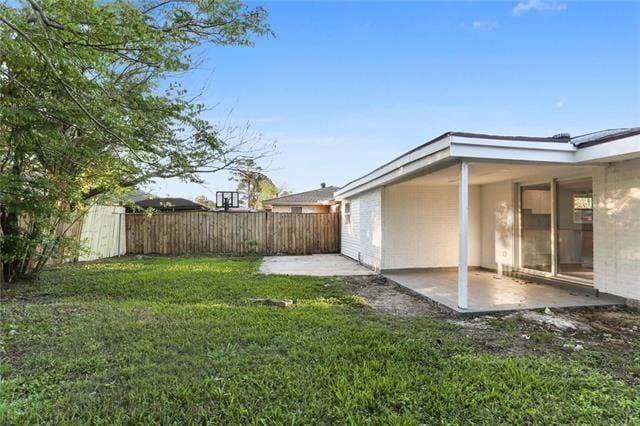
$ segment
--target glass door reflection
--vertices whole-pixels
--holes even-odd
[[[522,186],[520,195],[521,217],[521,265],[524,268],[544,272],[552,272],[551,228],[551,186],[549,182],[541,184]]]
[[[556,191],[557,219],[557,240],[558,274],[566,275],[588,280],[593,280],[593,201],[592,178],[557,183]]]

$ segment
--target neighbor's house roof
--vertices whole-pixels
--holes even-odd
[[[605,130],[573,137],[567,134],[561,134],[549,137],[515,136],[498,135],[451,131],[443,134],[413,149],[349,183],[335,192],[335,197],[338,201],[368,190],[452,165],[464,159],[471,161],[512,161],[536,163],[573,164],[595,164],[640,157],[640,127]]]
[[[301,205],[325,205],[334,204],[333,200],[334,198],[334,192],[340,188],[333,186],[327,186],[319,189],[299,193],[286,195],[281,197],[274,198],[262,201],[264,205],[292,205],[296,206]]]
[[[155,198],[151,198],[137,201],[134,204],[144,209],[151,208],[163,211],[183,211],[188,210],[192,211],[197,210],[210,210],[206,207],[193,201],[184,198],[166,197],[159,197]]]

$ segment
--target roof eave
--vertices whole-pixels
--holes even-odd
[[[507,138],[490,139],[487,135],[465,134],[457,132],[449,132],[442,137],[404,155],[347,185],[336,192],[336,199],[342,200],[351,196],[382,186],[410,179],[421,174],[426,174],[439,169],[444,165],[448,166],[461,159],[478,160],[506,160],[551,163],[572,163],[574,152],[578,150],[565,139],[563,144],[559,139],[527,138]]]
[[[640,135],[640,129],[631,131],[615,134],[590,141],[582,143],[575,144],[575,146],[581,149],[583,148],[587,148],[592,146],[610,142],[635,136]]]

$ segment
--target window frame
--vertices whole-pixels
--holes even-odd
[[[344,209],[344,220],[346,225],[350,225],[351,223],[351,202],[345,202]]]
[[[593,224],[593,193],[579,192],[581,193],[573,193],[572,196],[573,206],[572,204],[573,222],[575,224]],[[576,206],[576,199],[589,199],[590,207],[582,208]]]

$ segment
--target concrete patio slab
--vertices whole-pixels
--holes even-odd
[[[338,254],[317,254],[313,255],[287,256],[265,256],[259,269],[259,273],[266,274],[296,275],[315,276],[343,276],[366,275],[373,275],[374,272],[357,263],[353,260]]]
[[[447,307],[459,313],[471,313],[518,310],[527,309],[539,309],[547,307],[565,308],[571,307],[615,305],[624,304],[622,299],[614,296],[604,295],[597,296],[593,289],[570,286],[538,283],[523,279],[513,278],[482,270],[470,270],[468,278],[469,309],[460,309],[457,305],[457,271],[445,270],[417,270],[413,271],[390,272],[383,275],[388,279],[412,291],[418,295],[426,297]]]

